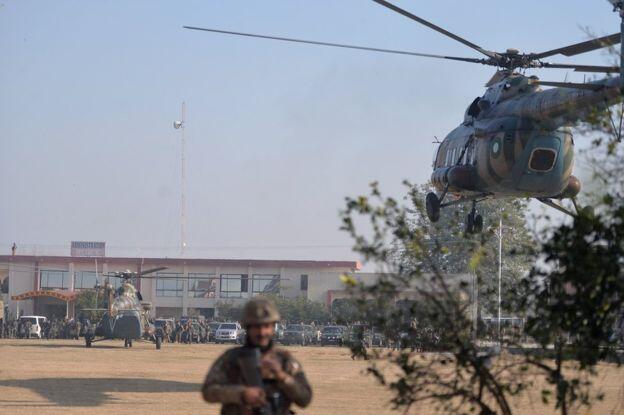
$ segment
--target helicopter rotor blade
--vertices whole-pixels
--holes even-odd
[[[619,73],[620,69],[618,66],[606,66],[586,65],[566,64],[546,63],[542,63],[540,67],[543,68],[568,69],[573,69],[574,71],[581,72],[609,73]]]
[[[487,50],[461,37],[438,26],[407,11],[385,0],[372,0],[375,2],[410,19],[411,19],[440,33],[457,41],[491,58],[496,59],[500,57],[497,53]]]
[[[458,57],[430,54],[399,50],[371,47],[328,42],[317,41],[293,38],[275,36],[223,30],[190,26],[182,26],[186,29],[210,32],[224,34],[265,39],[289,42],[341,48],[352,49],[367,51],[395,54],[423,57],[461,61],[476,63],[486,63],[483,59]]]
[[[539,85],[548,86],[558,87],[562,88],[581,89],[589,90],[594,91],[598,91],[604,89],[605,85],[600,84],[584,83],[559,82],[544,81],[540,80],[533,82]]]
[[[145,271],[142,271],[141,273],[141,277],[145,276],[144,275],[160,271],[167,269],[169,267],[158,267],[156,268],[149,269]]]
[[[619,32],[603,37],[594,39],[567,46],[536,54],[531,54],[531,57],[535,59],[540,59],[558,54],[561,54],[565,56],[573,56],[599,49],[620,43],[621,35]]]

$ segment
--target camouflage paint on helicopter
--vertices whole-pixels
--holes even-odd
[[[568,198],[576,196],[580,190],[580,182],[572,174],[574,159],[574,142],[568,124],[584,117],[589,111],[615,103],[620,99],[619,78],[612,78],[587,85],[592,89],[553,88],[542,92],[537,78],[514,74],[490,86],[485,95],[475,100],[466,111],[464,122],[446,137],[436,152],[431,180],[438,191],[447,191],[460,197],[467,197],[475,195],[503,197]]]
[[[162,342],[162,334],[157,331],[150,320],[151,304],[144,302],[140,293],[130,281],[139,277],[144,278],[151,278],[145,275],[165,269],[167,267],[158,267],[138,273],[129,271],[112,273],[107,276],[107,280],[103,287],[97,285],[96,289],[103,289],[108,297],[108,309],[83,309],[95,311],[104,311],[103,315],[94,330],[89,330],[85,335],[85,342],[87,347],[91,347],[93,343],[104,340],[115,339],[124,339],[124,347],[132,347],[133,341],[148,338],[156,344],[156,348],[160,349]],[[109,278],[121,278],[122,282],[119,288],[114,290]],[[103,337],[96,340],[96,336]]]

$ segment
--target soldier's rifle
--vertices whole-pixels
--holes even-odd
[[[238,360],[242,376],[246,386],[262,388],[266,393],[267,389],[263,379],[262,374],[260,369],[261,365],[261,356],[260,349],[256,347],[244,347],[240,349]],[[262,407],[253,408],[254,415],[277,415],[281,413],[280,410],[283,400],[280,392],[269,394],[267,392],[266,402]]]

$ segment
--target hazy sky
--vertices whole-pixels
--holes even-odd
[[[182,24],[479,58],[468,48],[367,0],[62,1],[3,0],[0,5],[0,173],[0,249],[6,253],[13,240],[21,247],[38,243],[38,253],[67,254],[70,240],[106,240],[109,254],[175,256],[179,246],[180,136],[172,127],[184,99],[188,105],[187,144],[188,256],[323,259],[355,259],[348,237],[339,231],[338,212],[345,196],[365,192],[370,181],[378,180],[385,191],[395,195],[402,191],[402,179],[423,182],[429,178],[434,135],[442,138],[462,120],[464,109],[479,94],[494,69],[478,65],[240,38],[183,30]],[[604,0],[449,1],[404,1],[396,3],[487,48],[502,51],[509,47],[532,53],[587,39],[580,26],[590,26],[599,35],[617,32],[620,22]],[[598,63],[605,61],[599,52],[575,58],[575,62]],[[563,80],[565,71],[538,71],[542,79]],[[581,81],[584,75],[570,72],[567,79]],[[551,61],[571,62],[563,57]]]

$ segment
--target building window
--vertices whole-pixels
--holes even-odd
[[[220,290],[221,294],[220,296],[224,298],[241,298],[243,292],[247,292],[247,275],[241,274],[222,274],[221,277]]]
[[[216,278],[215,274],[197,273],[188,273],[188,297],[199,298],[215,298],[216,294]]]
[[[252,281],[252,295],[263,294],[279,294],[280,290],[280,276],[271,274],[254,274]]]
[[[93,289],[95,286],[97,281],[96,277],[96,273],[93,271],[79,271],[74,273],[74,289]]]
[[[183,281],[181,273],[158,273],[156,276],[156,297],[183,297]]]
[[[306,274],[304,274],[300,276],[300,290],[303,291],[307,291],[308,289],[308,275]]]
[[[70,276],[68,271],[52,270],[40,270],[40,286],[41,290],[58,289],[65,289],[65,290],[70,288]]]

